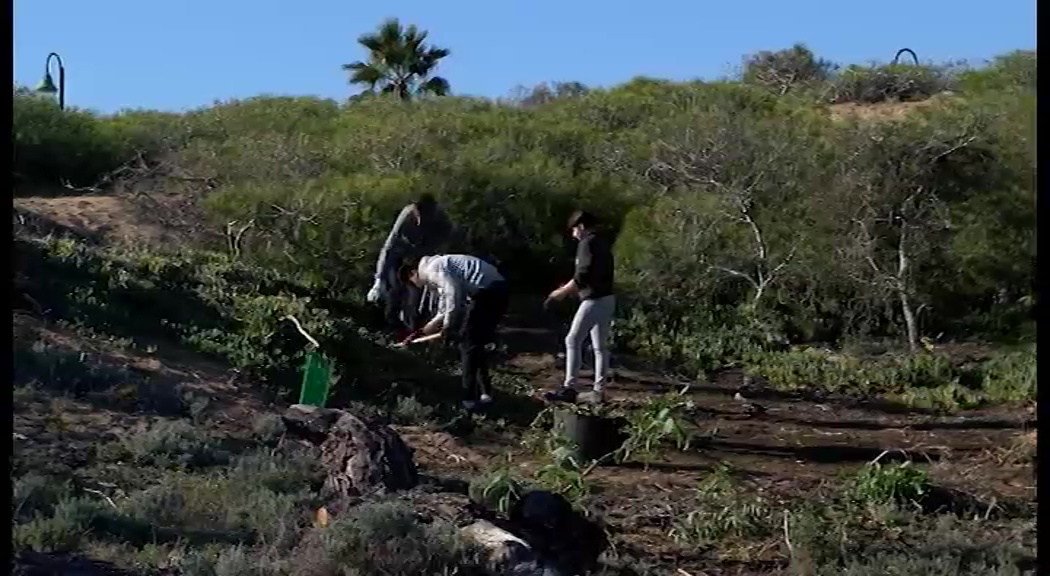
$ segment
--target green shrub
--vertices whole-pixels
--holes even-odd
[[[1018,90],[1035,92],[1037,85],[1037,78],[1036,51],[1018,50],[1009,53],[997,56],[987,66],[962,72],[959,76],[958,81],[961,90],[968,94],[977,94]]]
[[[902,356],[892,355],[868,360],[844,354],[836,354],[817,348],[807,347],[785,352],[768,354],[756,358],[750,363],[749,370],[765,378],[778,387],[786,389],[799,389],[812,388],[850,394],[900,393],[912,388],[926,388],[959,381],[959,371],[945,355],[923,353]]]
[[[815,347],[803,347],[784,352],[770,352],[751,356],[745,364],[749,373],[763,378],[779,389],[792,390],[820,390],[849,395],[873,395],[894,398],[916,407],[953,410],[960,408],[971,408],[987,402],[1022,402],[1034,399],[1036,370],[1034,345],[1012,352],[998,354],[974,367],[964,367],[955,363],[948,355],[938,352],[922,352],[911,354],[889,354],[867,358],[846,353],[835,353]]]
[[[855,501],[868,505],[880,506],[889,504],[917,506],[932,487],[928,474],[914,467],[911,462],[893,463],[884,465],[876,461],[866,465],[851,479],[850,495]]]
[[[671,533],[675,540],[693,546],[710,546],[728,538],[741,539],[753,539],[768,536],[776,528],[776,510],[772,503],[761,496],[749,493],[734,482],[725,466],[720,466],[697,486],[694,501],[689,512],[677,519]]]
[[[419,425],[432,421],[435,415],[435,411],[433,407],[426,405],[421,402],[414,396],[398,396],[396,404],[391,415],[394,423],[402,425]]]
[[[309,296],[296,296],[309,292],[309,288],[289,281],[277,273],[210,252],[167,252],[92,246],[69,239],[48,237],[16,239],[23,256],[23,272],[37,283],[33,290],[36,297],[67,319],[115,334],[160,336],[177,339],[202,352],[218,355],[237,367],[264,377],[274,393],[288,392],[297,377],[307,343],[283,317],[293,315],[300,320],[307,331],[323,342],[339,329],[326,310],[314,306]]]
[[[802,44],[797,44],[790,49],[775,51],[762,51],[747,58],[742,80],[747,83],[752,83],[767,88],[780,96],[798,88],[806,88],[820,82],[826,81],[835,69],[835,65],[827,60],[816,58],[812,52]]]
[[[324,478],[324,474],[317,459],[308,454],[296,452],[286,453],[267,450],[261,450],[239,456],[234,459],[227,473],[232,482],[248,486],[259,486],[279,494],[294,494],[310,488],[319,488]]]
[[[13,524],[12,543],[14,550],[30,549],[39,552],[75,552],[90,532],[94,521],[105,513],[96,502],[79,498],[68,498],[58,501],[50,515],[42,514],[25,523]]]
[[[273,413],[266,413],[258,416],[253,420],[252,425],[253,431],[258,439],[265,444],[269,444],[283,437],[287,433],[287,428],[281,416]]]
[[[268,564],[268,558],[260,557],[259,553],[245,546],[237,545],[215,550],[191,550],[179,562],[181,573],[186,576],[256,576],[260,574],[281,574],[278,570]]]
[[[67,349],[38,340],[27,347],[22,343],[15,345],[15,365],[14,382],[21,384],[36,382],[44,385],[49,388],[81,396],[94,392],[107,391],[120,384],[139,379],[134,376],[126,369],[100,365],[92,355]]]
[[[425,574],[477,573],[482,565],[480,552],[466,543],[454,526],[438,519],[423,524],[409,505],[399,501],[364,502],[328,526],[322,533],[324,564],[331,569],[339,569],[348,574],[362,575],[383,573],[395,576]]]
[[[194,467],[224,462],[227,457],[210,434],[185,420],[160,420],[143,432],[123,436],[121,440],[125,450],[135,463],[165,466]]]
[[[55,102],[32,94],[23,94],[16,91],[13,97],[12,135],[13,139],[13,169],[17,185],[14,194],[40,194],[39,185],[52,186],[66,182],[74,186],[91,186],[98,182],[104,175],[120,166],[126,159],[127,153],[116,136],[95,116],[88,112],[74,109],[60,110]]]
[[[995,355],[982,365],[981,371],[982,375],[981,389],[988,399],[998,402],[1023,402],[1035,400],[1037,389],[1037,358],[1036,345],[1033,344],[1014,351],[1003,352]]]
[[[901,530],[892,531],[893,538],[872,538],[873,534],[860,534],[861,528],[823,511],[811,509],[808,514],[797,515],[791,525],[795,552],[792,558],[790,573],[800,576],[827,576],[842,574],[861,576],[889,575],[900,576],[916,574],[977,576],[986,574],[1000,576],[1019,576],[1033,573],[1034,557],[1016,542],[1016,537],[990,536],[978,520],[962,519],[949,515],[928,519],[915,515],[908,517]]]
[[[257,97],[174,115],[135,110],[104,118],[70,112],[62,115],[34,100],[19,100],[26,117],[61,118],[85,127],[61,132],[100,140],[93,149],[142,152],[151,175],[125,173],[135,191],[198,191],[210,248],[227,251],[224,257],[166,257],[145,271],[129,257],[70,254],[47,268],[60,275],[77,268],[92,280],[71,295],[79,307],[116,320],[123,310],[141,309],[161,289],[179,297],[165,302],[166,328],[194,345],[231,359],[237,366],[288,379],[301,359],[297,345],[281,335],[267,315],[299,311],[325,337],[346,328],[303,298],[323,296],[359,301],[373,273],[375,256],[399,208],[421,192],[435,192],[461,230],[451,249],[495,260],[521,292],[544,292],[570,274],[573,248],[564,231],[565,216],[579,205],[601,214],[617,239],[618,280],[625,319],[617,328],[619,341],[671,361],[708,370],[741,363],[745,357],[799,342],[841,343],[846,338],[902,338],[902,313],[885,274],[872,273],[866,255],[892,271],[893,215],[913,208],[911,269],[905,282],[923,334],[951,339],[1031,339],[1034,296],[1035,53],[1009,53],[983,69],[961,70],[954,66],[857,65],[838,72],[800,46],[753,57],[743,82],[672,82],[640,77],[615,88],[582,91],[538,105],[514,106],[473,98],[446,97],[405,102],[377,96],[347,105],[314,98]],[[833,122],[812,100],[814,94],[827,101],[867,103],[924,98],[961,85],[965,98],[943,98],[895,123],[869,118]],[[921,205],[902,205],[920,184],[924,193]],[[40,132],[40,141],[68,147],[54,132]],[[249,225],[237,241],[226,231]],[[945,387],[938,395],[963,394]]]
[[[298,484],[294,482],[294,471],[288,470],[267,473],[261,478],[246,476],[243,468],[229,473],[216,473],[200,476],[177,473],[163,477],[158,484],[130,495],[125,508],[129,518],[158,529],[174,529],[187,533],[198,533],[218,541],[254,543],[258,542],[276,546],[289,546],[310,518],[310,505],[317,505],[308,483]],[[268,488],[268,484],[283,491],[275,491]]]
[[[506,516],[524,493],[526,489],[526,484],[517,474],[513,468],[512,461],[508,458],[505,462],[501,462],[491,469],[473,477],[470,482],[468,492],[471,499],[487,508],[498,512]]]
[[[853,102],[874,103],[889,101],[907,102],[925,99],[950,89],[955,85],[951,71],[943,67],[892,64],[879,66],[850,66],[836,75],[832,82],[828,99],[833,103]]]
[[[71,487],[69,482],[50,477],[42,476],[31,472],[12,481],[12,519],[18,521],[26,521],[38,516],[50,516],[57,504],[71,496]]]

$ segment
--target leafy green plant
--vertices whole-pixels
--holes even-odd
[[[688,448],[690,438],[685,426],[684,419],[687,412],[693,408],[693,401],[686,397],[689,387],[687,386],[675,393],[667,393],[649,401],[642,407],[629,412],[627,416],[627,439],[619,452],[620,459],[625,460],[635,456],[641,456],[646,468],[662,443],[672,441],[678,450],[684,450]]]
[[[514,472],[511,459],[507,458],[502,464],[484,474],[474,478],[470,483],[468,491],[471,499],[506,516],[520,498],[524,491],[524,484]]]
[[[1036,396],[1037,384],[1037,354],[1036,345],[1032,344],[1016,350],[996,354],[981,366],[982,381],[980,387],[986,398],[1001,402],[1022,402],[1034,400]]]
[[[776,507],[761,496],[750,494],[734,483],[728,467],[720,464],[697,488],[692,510],[676,521],[670,533],[675,540],[695,546],[709,546],[727,538],[756,538],[771,534],[776,526]]]
[[[414,396],[398,396],[391,415],[394,422],[403,425],[419,425],[432,420],[434,416],[434,411],[433,407],[426,405],[421,402]]]
[[[560,434],[551,434],[548,444],[549,456],[538,468],[534,475],[535,482],[542,487],[564,497],[575,506],[581,506],[583,501],[590,493],[590,486],[585,477],[596,467],[597,462],[593,462],[586,466],[579,462],[574,449],[569,440]]]
[[[883,465],[879,461],[884,454],[864,466],[851,480],[849,492],[854,501],[871,505],[902,504],[918,505],[923,496],[929,492],[931,484],[928,474],[914,467],[910,461]]]
[[[946,354],[922,352],[911,354],[892,354],[871,358],[860,357],[845,353],[838,353],[815,347],[799,347],[785,352],[771,353],[753,358],[748,364],[747,372],[764,378],[777,388],[789,390],[804,389],[816,389],[845,394],[902,395],[915,390],[953,387],[959,384],[962,372]]]

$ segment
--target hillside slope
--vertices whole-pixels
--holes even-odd
[[[860,550],[887,547],[891,554],[870,565],[860,555],[841,560],[875,575],[889,563],[911,571],[935,562],[965,562],[967,574],[989,573],[1005,557],[1026,567],[1034,556],[1034,414],[1022,407],[991,408],[945,415],[841,395],[785,392],[731,370],[711,375],[709,381],[688,382],[629,357],[621,357],[610,400],[626,409],[642,409],[658,396],[689,384],[688,397],[696,406],[682,415],[695,440],[687,450],[661,447],[650,462],[599,467],[586,478],[588,508],[605,521],[615,547],[605,555],[606,574],[763,574],[784,570],[793,560],[781,532],[781,506],[790,509],[841,491],[842,478],[857,474],[869,461],[909,459],[929,477],[935,489],[925,503],[929,514],[908,513],[905,525],[884,524],[861,516],[822,521],[847,523]],[[116,338],[88,327],[64,324],[44,309],[15,313],[16,356],[13,478],[16,484],[16,545],[41,550],[73,550],[90,558],[141,572],[186,571],[191,562],[222,562],[242,567],[306,561],[320,553],[305,546],[319,529],[308,525],[317,503],[296,492],[308,483],[308,452],[282,440],[276,417],[288,400],[273,402],[252,377],[177,343],[151,337]],[[510,456],[514,475],[536,477],[550,456],[524,449],[521,444],[540,405],[529,397],[557,384],[560,372],[549,343],[558,341],[557,327],[539,324],[527,313],[513,315],[505,332],[511,355],[499,369],[497,407],[471,434],[456,436],[440,427],[441,406],[419,403],[440,376],[409,373],[407,366],[345,366],[348,371],[378,371],[401,384],[393,410],[396,429],[414,450],[421,472],[447,486],[482,478]],[[102,233],[105,242],[164,238],[151,224],[141,225],[119,198],[100,196],[56,199],[32,198],[16,200],[16,207],[53,220],[50,231],[66,228]],[[730,471],[736,496],[729,509],[721,496],[715,509],[696,485],[723,467]],[[387,400],[369,408],[368,402],[336,400],[357,410],[390,410]],[[146,540],[116,526],[115,519],[153,532]],[[245,526],[274,540],[261,543],[240,534]],[[82,534],[84,519],[67,511],[72,505],[98,527]],[[806,536],[813,553],[828,554],[819,538]],[[245,480],[244,471],[265,471],[265,482]],[[291,532],[272,532],[273,525],[295,524]],[[739,531],[731,522],[749,522],[753,529]]]

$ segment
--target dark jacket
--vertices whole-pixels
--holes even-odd
[[[613,294],[614,264],[610,246],[605,238],[588,230],[580,239],[577,248],[575,272],[573,278],[579,290],[579,296],[581,300],[602,298]]]

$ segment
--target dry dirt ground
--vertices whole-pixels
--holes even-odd
[[[723,462],[760,492],[785,500],[806,498],[826,482],[835,482],[887,450],[906,455],[928,471],[934,483],[985,503],[1026,507],[1035,503],[1035,481],[1031,461],[1019,454],[1030,454],[1035,441],[1035,417],[1026,411],[985,410],[948,417],[888,413],[878,410],[770,396],[738,400],[739,375],[729,372],[710,383],[692,386],[689,393],[697,405],[695,425],[705,438],[688,451],[665,454],[645,469],[636,465],[598,467],[590,476],[595,508],[601,510],[620,554],[689,569],[711,568],[710,557],[690,558],[666,537],[674,517],[686,513],[699,479]],[[159,409],[144,410],[134,401],[124,407],[110,401],[104,405],[67,396],[37,397],[15,401],[13,440],[21,474],[31,470],[73,475],[81,485],[101,492],[128,482],[131,471],[89,465],[99,444],[143,431],[151,423],[169,413]],[[186,407],[194,397],[207,399],[207,421],[228,437],[248,440],[257,416],[276,411],[233,371],[191,353],[160,345],[153,353],[131,352],[89,340],[69,329],[16,317],[16,337],[83,354],[86,362],[129,370],[145,379],[154,391],[178,390],[175,403]],[[412,449],[423,474],[470,481],[510,454],[526,477],[537,459],[520,446],[522,428],[510,426],[494,433],[457,437],[428,426],[395,427]],[[611,402],[636,403],[684,384],[650,373],[622,368],[610,393]],[[535,354],[512,357],[503,370],[539,389],[555,384],[560,372],[552,355]],[[764,566],[774,566],[779,550],[748,550],[749,562],[734,570],[707,573],[764,573]],[[128,392],[140,401],[145,395]]]
[[[198,213],[184,198],[174,194],[157,194],[147,195],[86,193],[77,195],[53,194],[14,198],[15,217],[24,223],[28,220],[36,220],[49,227],[57,227],[65,232],[71,232],[81,237],[105,242],[144,243],[151,245],[181,243],[200,232],[192,223]]]
[[[746,574],[766,572],[776,554],[773,549],[751,551],[749,565],[712,567],[709,559],[692,558],[670,543],[667,534],[672,517],[684,513],[699,479],[721,462],[730,464],[735,474],[752,482],[758,489],[785,499],[802,498],[890,450],[886,458],[907,456],[928,471],[935,484],[983,502],[1034,509],[1036,488],[1033,461],[1036,421],[1031,408],[990,409],[938,416],[833,400],[812,401],[745,385],[739,372],[717,374],[710,382],[682,382],[645,368],[630,359],[621,359],[609,401],[638,405],[651,396],[690,385],[689,394],[695,403],[694,424],[704,438],[687,451],[659,457],[647,470],[635,465],[599,467],[591,476],[596,505],[603,513],[619,552],[679,566],[683,574]],[[94,340],[68,328],[44,323],[32,317],[15,316],[15,341],[43,342],[57,349],[81,353],[84,362],[132,371],[154,391],[175,390],[183,410],[200,398],[211,422],[234,437],[249,437],[256,416],[277,411],[234,371],[181,349],[160,344],[145,353]],[[128,391],[129,404],[103,406],[85,397],[31,395],[15,399],[13,445],[23,473],[28,469],[62,470],[73,475],[90,460],[100,439],[115,439],[137,432],[164,414],[160,408],[142,410],[140,392]],[[527,471],[536,459],[521,449],[522,427],[508,426],[495,433],[460,438],[424,426],[402,426],[397,429],[416,452],[417,463],[426,474],[470,480],[507,454],[516,454],[515,463]],[[147,227],[139,226],[127,206],[114,197],[89,197],[16,199],[16,208],[45,215],[67,226],[95,232],[110,230],[114,238],[158,237]],[[547,327],[518,327],[539,343],[509,357],[500,370],[537,393],[556,384],[561,372],[552,351],[559,338]],[[122,481],[120,471],[85,467],[80,483],[101,491]]]

